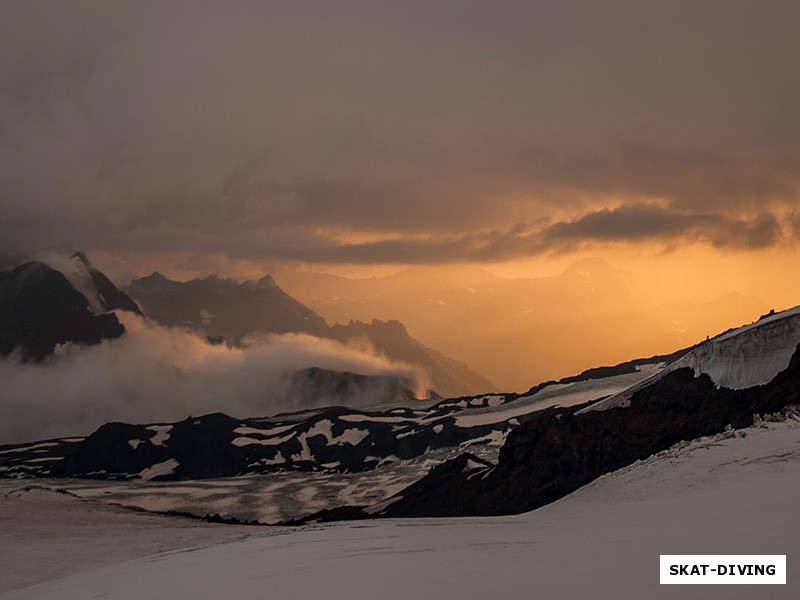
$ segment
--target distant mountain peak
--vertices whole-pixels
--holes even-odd
[[[598,257],[588,257],[579,260],[572,263],[565,269],[565,273],[578,273],[587,275],[608,276],[617,277],[623,273],[620,270],[615,268],[603,259]]]
[[[87,255],[83,251],[79,251],[74,253],[71,257],[71,259],[75,259],[89,269],[92,266]]]
[[[94,267],[85,252],[77,251],[71,257],[70,268],[65,270],[64,274],[72,285],[86,297],[93,312],[98,313],[109,312],[115,310],[122,310],[141,315],[142,313],[138,305],[126,294],[116,287],[106,275]]]
[[[256,282],[256,284],[259,288],[266,289],[280,289],[278,285],[274,279],[271,275],[267,274]]]
[[[147,277],[133,280],[125,290],[140,302],[149,317],[168,327],[179,326],[197,329],[214,338],[223,337],[237,344],[250,334],[262,332],[273,333],[303,333],[320,336],[326,332],[328,327],[323,318],[285,293],[269,275],[256,281],[250,280],[240,283],[231,278],[222,278],[215,274],[201,279],[193,279],[183,282],[170,280],[159,273],[154,273]]]

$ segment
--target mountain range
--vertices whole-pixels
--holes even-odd
[[[578,376],[542,383],[523,394],[497,394],[441,400],[415,409],[401,407],[367,410],[333,407],[247,420],[216,413],[175,423],[132,424],[108,423],[89,436],[0,447],[0,474],[7,477],[19,476],[149,480],[191,480],[259,474],[298,471],[308,473],[308,490],[335,474],[357,474],[380,481],[402,468],[404,488],[366,504],[340,503],[315,511],[296,506],[284,519],[289,522],[419,516],[493,515],[525,512],[554,501],[599,477],[685,442],[752,426],[754,421],[783,411],[800,402],[800,307],[788,311],[766,314],[756,322],[729,331],[680,352],[587,371]],[[249,520],[253,506],[234,503],[215,518]],[[138,501],[146,505],[149,492],[145,486]]]
[[[376,352],[391,360],[421,367],[427,376],[429,388],[439,395],[447,397],[493,391],[495,385],[460,361],[452,359],[411,337],[402,323],[396,320],[350,321],[346,324],[327,325],[325,319],[283,291],[270,276],[254,281],[239,282],[214,276],[182,282],[174,281],[157,272],[145,277],[134,280],[123,290],[140,304],[148,317],[168,327],[185,327],[199,331],[213,339],[223,339],[235,344],[246,342],[249,337],[266,334],[303,333]]]
[[[577,375],[540,383],[523,393],[466,395],[417,401],[404,383],[392,377],[367,376],[313,367],[285,374],[304,397],[322,390],[330,405],[252,418],[220,413],[189,417],[179,422],[107,423],[89,435],[0,446],[0,477],[75,478],[82,480],[131,480],[144,485],[138,501],[149,507],[147,481],[236,479],[240,477],[292,472],[305,474],[307,489],[328,485],[331,477],[361,477],[365,488],[350,501],[336,494],[324,505],[302,500],[280,514],[279,521],[292,522],[390,517],[518,514],[548,504],[609,473],[689,441],[747,427],[800,403],[800,307],[786,311],[766,313],[755,321],[674,352],[586,370]],[[27,361],[43,360],[64,344],[94,344],[126,334],[114,311],[148,314],[129,295],[119,290],[79,252],[64,273],[33,261],[0,274],[0,301],[4,354],[16,352]],[[214,278],[180,284],[155,274],[127,290],[149,290],[152,306],[162,306],[162,319],[209,334],[224,334],[231,344],[243,343],[258,332],[236,313],[239,306],[270,313],[257,326],[266,326],[275,315],[283,315],[305,334],[350,342],[360,338],[395,355],[408,351],[411,339],[399,321],[331,325],[281,290],[271,279],[242,283]],[[252,503],[227,503],[215,519],[261,521]],[[385,405],[359,408],[346,404],[359,393],[373,394],[379,388]],[[421,365],[438,357],[416,341],[418,352],[407,359]],[[204,517],[203,501],[195,499],[189,514]],[[203,330],[216,321],[226,328]]]
[[[277,267],[273,273],[287,292],[329,320],[345,322],[349,319],[399,319],[411,335],[427,345],[468,364],[504,390],[523,390],[542,380],[564,377],[602,363],[622,362],[636,356],[669,352],[689,346],[729,328],[732,323],[748,322],[772,308],[758,297],[733,293],[708,300],[694,298],[691,286],[676,286],[673,297],[655,296],[639,277],[615,268],[599,258],[579,260],[552,276],[503,278],[476,266],[440,267],[414,266],[384,277],[357,279]]]
[[[0,274],[0,353],[5,356],[15,353],[25,361],[41,361],[56,353],[60,345],[89,346],[125,335],[126,328],[114,311],[120,311],[148,319],[167,327],[190,329],[202,334],[212,344],[223,343],[243,347],[268,334],[303,334],[349,346],[355,354],[377,355],[422,371],[427,388],[423,389],[406,376],[375,375],[325,369],[314,363],[282,376],[281,387],[295,405],[311,407],[327,403],[366,405],[395,402],[412,403],[416,394],[455,396],[491,390],[494,385],[464,365],[414,340],[399,321],[350,322],[346,325],[329,326],[324,319],[286,293],[269,277],[243,283],[215,277],[185,282],[172,281],[157,273],[134,281],[125,291],[118,289],[109,278],[93,266],[86,254],[79,252],[66,261],[58,260],[57,269],[40,262],[30,262]],[[263,390],[266,396],[277,394],[277,390]]]

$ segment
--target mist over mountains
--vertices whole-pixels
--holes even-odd
[[[505,278],[476,267],[414,266],[393,275],[363,280],[289,269],[273,270],[285,290],[330,320],[377,318],[401,320],[412,336],[458,360],[464,361],[504,390],[525,390],[539,381],[568,376],[585,369],[658,353],[669,353],[694,344],[729,328],[731,323],[750,322],[773,307],[757,296],[728,293],[709,301],[694,299],[691,286],[677,283],[671,297],[652,296],[646,283],[597,258],[578,261],[554,276],[530,278]]]
[[[271,276],[266,276],[258,280],[239,283],[232,279],[222,279],[216,276],[182,282],[174,281],[157,272],[146,277],[133,280],[124,290],[139,303],[150,318],[167,327],[184,327],[201,332],[211,338],[224,339],[235,344],[242,344],[270,334],[300,333],[336,341],[348,346],[384,356],[390,360],[420,367],[426,376],[430,389],[441,396],[457,396],[493,391],[496,386],[461,362],[454,360],[414,339],[402,323],[394,319],[383,321],[371,319],[366,322],[351,320],[345,324],[328,325],[324,318],[283,291]]]
[[[228,478],[223,485],[241,488],[238,476],[302,471],[308,490],[328,490],[331,476],[349,474],[347,485],[365,485],[355,503],[336,493],[316,502],[314,492],[282,509],[242,500],[225,499],[216,518],[265,522],[367,519],[385,517],[493,515],[525,512],[554,501],[603,475],[687,442],[708,436],[747,436],[747,432],[734,433],[765,421],[795,419],[800,391],[800,313],[800,308],[764,315],[760,319],[673,354],[637,360],[604,369],[596,369],[556,382],[543,382],[523,394],[494,394],[441,400],[427,405],[363,408],[332,406],[245,419],[218,412],[170,422],[104,424],[85,438],[60,439],[0,447],[0,476],[75,478],[109,480],[200,480]],[[187,514],[208,515],[209,503],[192,491],[188,497],[167,490],[154,506],[192,507]],[[122,492],[129,503],[147,509],[155,504],[149,487]],[[313,369],[308,375],[334,390],[342,380]],[[257,485],[280,486],[279,480],[266,478]],[[359,385],[359,378],[352,378],[348,385]]]
[[[449,396],[490,389],[492,384],[462,365],[412,339],[399,322],[352,323],[334,327],[281,290],[269,277],[241,284],[213,277],[181,284],[156,274],[135,282],[129,289],[145,299],[144,310],[90,262],[86,254],[78,253],[69,259],[52,260],[61,270],[33,261],[0,274],[0,348],[7,359],[0,361],[0,375],[4,383],[0,398],[5,417],[0,428],[3,441],[82,433],[110,420],[174,419],[221,410],[243,416],[334,405],[365,406],[414,403],[440,389]]]

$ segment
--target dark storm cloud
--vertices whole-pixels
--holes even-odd
[[[116,3],[4,2],[0,15],[0,253],[99,247],[115,251],[184,249],[258,258],[302,257],[330,262],[449,260],[533,253],[587,239],[626,241],[686,236],[720,246],[759,247],[783,240],[772,215],[797,208],[800,173],[800,80],[794,76],[800,55],[800,5],[794,2],[518,2]],[[342,244],[319,232],[323,229],[410,234],[390,241]],[[550,230],[514,231],[514,223],[568,214]],[[654,225],[642,199],[656,199],[670,210]],[[603,196],[616,196],[630,209],[596,212]]]

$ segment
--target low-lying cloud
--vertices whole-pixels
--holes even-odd
[[[309,367],[402,379],[416,390],[424,389],[425,383],[419,370],[408,365],[393,363],[378,355],[307,335],[270,336],[252,341],[248,347],[236,348],[211,344],[192,332],[161,327],[136,316],[119,313],[129,333],[121,338],[90,347],[60,347],[55,358],[43,364],[22,364],[12,359],[0,360],[0,380],[4,381],[0,395],[0,443],[11,443],[69,435],[86,435],[105,422],[119,421],[139,423],[172,421],[217,411],[240,417],[263,416],[341,401],[341,397],[318,395],[311,399],[294,394],[290,374]],[[379,380],[374,387],[357,389],[347,404],[365,406],[386,400],[386,385]]]

